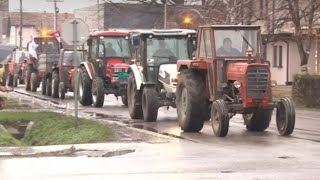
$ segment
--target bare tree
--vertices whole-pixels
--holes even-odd
[[[315,37],[314,28],[315,23],[319,20],[320,16],[320,1],[318,0],[269,0],[272,5],[272,11],[268,15],[266,20],[271,21],[271,34],[275,34],[282,31],[290,31],[293,35],[291,39],[296,43],[301,61],[300,64],[302,66],[307,65],[309,57],[309,53],[312,45],[312,43]],[[303,70],[306,71],[306,69]]]

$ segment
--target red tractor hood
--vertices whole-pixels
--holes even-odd
[[[108,68],[108,66],[120,68],[128,68],[129,66],[130,65],[125,62],[124,61],[122,58],[107,58],[105,61],[107,66]]]
[[[230,80],[243,80],[241,79],[246,78],[247,69],[250,67],[263,67],[269,70],[269,66],[268,64],[254,63],[249,64],[247,63],[240,62],[238,63],[230,63],[227,68],[227,79]]]

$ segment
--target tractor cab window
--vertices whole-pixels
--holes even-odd
[[[130,50],[129,39],[126,37],[100,37],[100,39],[98,47],[99,57],[130,57]]]
[[[256,30],[215,30],[214,34],[215,38],[216,56],[219,57],[232,57],[247,56],[246,53],[249,50],[253,52],[252,54],[253,56],[258,52],[261,50],[257,49],[258,41],[257,36],[258,38],[258,31]]]
[[[147,50],[147,63],[152,66],[156,66],[161,64],[164,63],[176,63],[178,59],[189,59],[190,52],[189,54],[188,51],[188,38],[183,36],[184,37],[158,37],[148,38],[146,42]]]

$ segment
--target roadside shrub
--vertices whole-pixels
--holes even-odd
[[[292,88],[292,96],[294,101],[299,104],[308,107],[320,107],[320,75],[311,75],[305,74],[307,75],[296,75],[294,76],[294,80]]]

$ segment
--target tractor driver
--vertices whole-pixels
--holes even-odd
[[[158,41],[159,45],[159,49],[154,53],[152,57],[163,59],[164,58],[165,58],[167,62],[169,58],[169,62],[173,61],[177,59],[172,51],[167,48],[166,49],[166,45],[164,41],[165,40],[160,40]],[[176,63],[175,61],[174,63]]]
[[[232,47],[232,42],[230,38],[225,38],[223,41],[223,46],[218,49],[217,52],[217,56],[239,56],[241,55],[240,51],[235,48]]]
[[[108,42],[107,45],[106,50],[105,48],[105,53],[106,55],[104,56],[108,57],[112,57],[116,56],[116,52],[112,47],[112,43]]]

